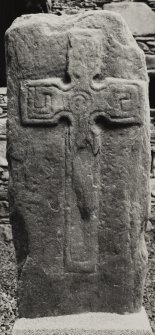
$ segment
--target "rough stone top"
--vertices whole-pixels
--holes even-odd
[[[104,9],[111,11],[114,11],[115,13],[119,13],[125,20],[133,35],[138,36],[144,36],[151,35],[155,34],[155,14],[151,9],[150,7],[143,3],[129,2],[124,2],[122,3],[112,3],[104,5]]]
[[[144,53],[137,45],[123,18],[119,14],[108,11],[100,10],[96,11],[83,12],[73,15],[69,15],[65,14],[60,17],[53,14],[36,14],[23,16],[15,20],[11,27],[7,30],[6,35],[7,43],[9,52],[8,57],[12,58],[14,46],[17,48],[17,54],[16,69],[18,79],[33,77],[33,72],[32,63],[34,68],[34,73],[38,72],[41,67],[48,72],[51,67],[52,61],[52,52],[50,52],[48,57],[45,57],[45,51],[48,44],[51,51],[54,49],[58,50],[59,48],[58,54],[66,48],[67,34],[72,30],[81,30],[81,37],[83,34],[82,30],[88,31],[88,36],[90,31],[95,31],[93,32],[95,40],[102,39],[102,45],[104,45],[104,57],[105,71],[104,75],[127,79],[133,79],[148,80],[146,70]],[[57,48],[55,47],[56,43],[54,41],[54,34],[57,34]],[[58,64],[59,60],[56,65],[57,68],[55,72],[58,73],[60,68]],[[118,66],[118,58],[121,59],[121,66]],[[41,64],[39,59],[43,59]],[[132,59],[135,59],[134,65]],[[30,69],[29,74],[27,69]],[[36,72],[36,66],[38,70]]]
[[[87,11],[81,11],[77,13],[71,15],[64,13],[60,16],[53,14],[45,14],[41,13],[39,14],[35,14],[21,15],[23,16],[17,18],[12,24],[7,31],[9,31],[19,26],[27,26],[33,24],[39,25],[38,24],[38,23],[43,24],[48,24],[49,23],[51,27],[52,25],[54,30],[58,30],[56,29],[61,26],[63,31],[64,28],[64,24],[68,24],[68,27],[72,27],[74,24],[79,22],[81,26],[83,25],[81,21],[85,20],[87,17],[87,21],[90,18],[94,17],[94,28],[99,28],[99,27],[104,24],[100,21],[104,18],[106,26],[108,21],[119,22],[121,26],[126,24],[124,23],[122,19],[120,14],[118,13],[111,13],[111,10],[99,10],[97,11],[91,10]],[[97,23],[96,18],[98,18],[98,22]]]

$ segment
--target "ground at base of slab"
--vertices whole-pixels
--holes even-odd
[[[23,318],[16,320],[13,330],[12,335],[77,335],[131,335],[152,335],[152,331],[149,323],[147,315],[143,307],[142,310],[138,313],[123,315],[112,313],[88,313],[73,315],[69,315],[53,317],[47,317],[32,319],[27,319]]]

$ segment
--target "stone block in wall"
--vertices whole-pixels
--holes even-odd
[[[6,117],[2,117],[4,118],[0,118],[0,137],[1,141],[3,138],[5,141],[6,135]]]
[[[154,69],[155,71],[155,55],[146,55],[146,59],[147,69],[149,70]]]
[[[149,53],[150,52],[149,47],[147,44],[147,43],[139,41],[138,40],[138,44],[140,48],[145,52],[143,53]]]
[[[152,9],[153,10],[155,11],[155,0],[148,0],[146,1],[147,3]]]
[[[7,165],[6,154],[6,142],[5,140],[1,140],[0,138],[0,166],[5,167],[7,167],[8,163]],[[0,122],[0,129],[1,127],[1,120]]]
[[[0,201],[0,218],[6,218],[4,217],[8,216],[8,202],[6,201]]]
[[[150,55],[155,55],[155,36],[139,36],[135,38],[137,39],[136,40],[139,46],[144,52],[145,54]]]
[[[124,18],[133,35],[137,36],[141,36],[154,35],[155,33],[155,14],[151,9],[150,7],[143,3],[137,2],[121,2],[117,3],[104,4],[104,9],[117,12],[118,13]]]

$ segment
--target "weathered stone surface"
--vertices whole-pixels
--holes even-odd
[[[120,315],[113,313],[91,313],[76,315],[65,316],[51,317],[40,318],[34,319],[21,319],[16,321],[13,331],[13,335],[56,335],[54,334],[60,335],[64,334],[69,335],[84,335],[82,334],[91,335],[130,335],[151,335],[152,333],[145,310],[142,308],[141,312],[128,315]]]
[[[144,36],[151,35],[155,34],[155,14],[151,9],[150,7],[143,3],[137,2],[122,2],[120,3],[114,3],[106,4],[104,5],[104,9],[108,10],[113,11],[120,14],[125,20],[133,35],[138,36]]]
[[[96,11],[77,15],[57,17],[53,15],[34,15],[18,19],[7,32],[8,104],[8,157],[10,173],[9,193],[10,201],[10,215],[13,228],[16,250],[19,267],[19,306],[20,316],[31,317],[76,313],[90,311],[101,311],[122,313],[138,311],[141,307],[147,260],[147,254],[144,238],[144,230],[148,217],[149,199],[149,111],[147,90],[148,82],[144,54],[138,47],[126,25],[119,15],[104,11]]]

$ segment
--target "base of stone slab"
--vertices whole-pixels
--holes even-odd
[[[140,312],[131,314],[123,315],[112,313],[87,313],[75,315],[69,315],[53,317],[47,317],[32,319],[27,319],[23,318],[16,320],[13,330],[13,335],[112,335],[153,335],[151,328],[149,324],[148,318],[144,308]]]

